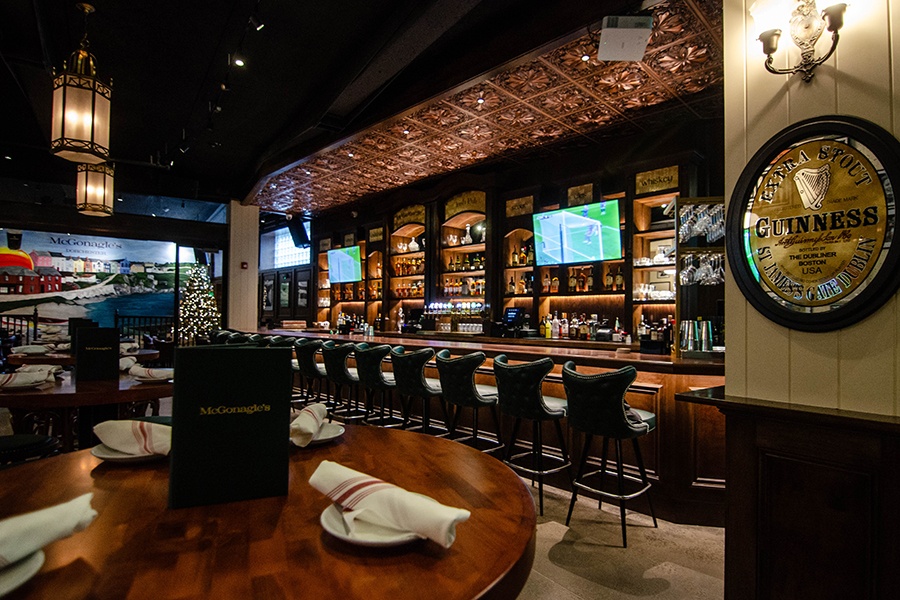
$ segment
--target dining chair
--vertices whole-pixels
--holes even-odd
[[[475,352],[459,357],[453,358],[449,350],[443,349],[436,354],[436,363],[444,399],[447,404],[449,437],[486,452],[492,452],[503,448],[501,428],[498,412],[498,391],[496,386],[475,383],[475,371],[486,361],[484,352]],[[496,439],[479,435],[479,413],[481,408],[487,408],[492,415],[496,434]],[[471,434],[458,438],[456,434],[461,414],[465,408],[471,408],[473,413]]]
[[[542,394],[542,384],[546,376],[553,369],[553,360],[547,357],[531,362],[513,365],[509,363],[506,354],[499,354],[492,360],[498,389],[498,402],[502,413],[514,418],[513,430],[506,447],[505,463],[515,470],[526,473],[537,479],[539,490],[539,512],[543,516],[543,486],[544,476],[568,469],[571,465],[566,448],[565,439],[560,422],[567,414],[567,400]],[[520,423],[523,419],[532,422],[531,450],[514,455]],[[542,426],[545,421],[553,421],[560,446],[560,455],[548,452],[543,443]],[[530,457],[529,464],[523,464],[526,457]]]
[[[358,375],[361,385],[366,389],[366,403],[369,416],[365,423],[387,427],[401,426],[404,422],[404,418],[398,418],[393,415],[393,391],[397,389],[394,373],[385,373],[383,369],[384,359],[391,353],[391,347],[386,344],[362,348],[357,347],[355,357]],[[374,399],[377,394],[381,395],[380,410],[377,417],[374,416]]]
[[[0,436],[0,469],[30,460],[47,457],[59,453],[60,443],[55,437],[36,434],[14,434]]]
[[[322,347],[322,354],[327,380],[335,387],[332,396],[334,406],[331,412],[332,416],[340,416],[343,421],[362,420],[368,416],[365,404],[360,407],[359,398],[360,381],[356,367],[348,367],[348,360],[358,347],[364,350],[369,345],[365,343],[356,344],[350,343],[336,344],[332,341],[326,341]],[[347,387],[347,402],[343,402],[342,390]]]
[[[590,375],[578,373],[574,361],[564,363],[562,374],[568,401],[568,422],[570,426],[586,435],[584,446],[577,473],[572,485],[572,494],[565,525],[569,524],[579,489],[600,495],[600,506],[604,497],[617,499],[619,504],[623,547],[627,547],[625,502],[646,493],[653,524],[657,527],[650,491],[651,487],[643,462],[638,439],[656,429],[656,415],[652,412],[631,408],[624,398],[629,387],[636,379],[637,371],[631,364],[611,372]],[[624,472],[622,448],[622,440],[632,440],[635,459],[640,477],[635,477]],[[600,469],[585,473],[586,467],[594,436],[604,436]],[[616,468],[615,472],[607,470],[608,441],[614,439]],[[614,475],[617,480],[617,492],[613,493],[602,489],[606,474]],[[640,487],[635,491],[626,494],[625,487],[626,482],[637,483]],[[599,481],[594,488],[588,484],[588,480],[599,475]]]
[[[448,434],[446,409],[441,398],[442,392],[441,383],[439,379],[425,377],[425,368],[428,361],[435,355],[433,348],[425,348],[407,353],[403,346],[397,346],[391,349],[391,360],[398,393],[401,397],[401,403],[404,415],[404,423],[403,427],[409,429],[432,435],[442,436]],[[435,398],[439,400],[441,408],[444,414],[444,428],[432,426],[430,417],[431,401]],[[414,398],[421,398],[423,402],[422,420],[420,425],[411,426],[411,403]]]

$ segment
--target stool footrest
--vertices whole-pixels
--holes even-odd
[[[565,461],[561,458],[550,455],[544,455],[543,459],[548,461],[562,463],[557,466],[542,470],[532,469],[515,463],[514,461],[521,458],[533,456],[533,453],[529,451],[510,456],[508,459],[503,461],[507,465],[515,470],[530,474],[538,475],[555,473],[563,470],[571,466],[571,461]]]
[[[581,481],[573,481],[573,486],[585,491],[589,491],[603,496],[609,498],[624,500],[630,500],[644,493],[650,489],[652,485],[651,483],[644,484],[642,480],[636,477],[626,474],[622,474],[622,479],[635,483],[642,484],[641,488],[635,492],[629,494],[621,495],[594,488],[582,482],[585,479],[591,476],[597,475],[603,472],[598,470],[582,476]],[[611,476],[614,480],[617,476],[617,472],[612,470],[607,469],[606,474]]]

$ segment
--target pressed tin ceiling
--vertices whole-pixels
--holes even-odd
[[[653,29],[644,59],[639,62],[601,62],[596,60],[597,46],[588,33],[525,63],[511,66],[390,121],[379,124],[268,179],[252,201],[265,211],[314,214],[429,177],[493,160],[518,159],[538,148],[577,140],[601,144],[611,126],[625,126],[638,132],[660,127],[659,119],[647,118],[647,107],[675,105],[679,110],[673,113],[686,119],[719,116],[720,102],[709,102],[711,92],[720,97],[723,74],[721,4],[714,0],[665,0],[653,7]]]

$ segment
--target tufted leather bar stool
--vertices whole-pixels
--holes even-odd
[[[361,385],[366,389],[366,404],[369,415],[365,423],[387,427],[395,427],[403,424],[404,419],[393,416],[393,392],[397,386],[393,373],[385,373],[382,368],[383,360],[391,353],[391,346],[384,344],[361,349],[357,348],[355,355],[358,375]],[[381,394],[381,404],[378,417],[374,417],[374,399],[377,394]]]
[[[358,348],[363,349],[369,348],[367,343],[357,344],[347,343],[338,345],[330,341],[323,343],[322,350],[323,360],[328,381],[334,385],[335,392],[332,396],[335,406],[332,410],[332,414],[340,417],[345,421],[361,420],[367,417],[366,405],[360,406],[359,399],[360,380],[356,368],[348,367],[348,359]],[[342,390],[346,387],[348,391],[346,404],[343,400]]]
[[[319,363],[315,358],[321,349],[324,342],[320,340],[303,338],[295,343],[294,350],[297,359],[299,371],[307,392],[307,397],[310,401],[313,396],[313,389],[316,388],[315,397],[316,401],[321,398],[326,378],[326,372],[323,364]]]
[[[445,435],[449,432],[446,427],[447,420],[446,411],[442,399],[441,404],[444,415],[445,428],[432,427],[430,420],[430,412],[431,398],[441,398],[442,392],[441,384],[439,379],[425,377],[425,365],[434,355],[434,350],[430,348],[425,348],[407,353],[402,345],[391,349],[391,360],[398,393],[401,397],[401,402],[404,406],[404,428],[416,429],[423,433],[434,435]],[[422,422],[420,426],[410,427],[410,405],[413,398],[421,398],[423,402]]]
[[[629,387],[636,379],[637,370],[629,365],[612,372],[590,375],[578,373],[574,362],[568,361],[563,367],[563,379],[568,401],[569,412],[568,421],[571,427],[586,434],[584,447],[577,474],[573,482],[573,490],[566,521],[569,524],[579,489],[595,493],[603,497],[618,499],[619,504],[623,547],[627,546],[625,502],[646,492],[654,528],[657,524],[650,494],[651,485],[646,473],[637,439],[651,432],[656,428],[656,414],[629,407],[624,397]],[[625,474],[623,466],[622,440],[632,440],[640,478]],[[603,446],[600,470],[584,473],[594,436],[603,436]],[[608,444],[609,439],[615,440],[616,472],[607,471]],[[616,476],[618,485],[616,494],[602,490],[606,473]],[[636,483],[642,486],[636,491],[626,494],[625,481]],[[586,480],[599,474],[598,488],[590,487]]]
[[[496,386],[475,383],[475,371],[486,361],[484,352],[475,352],[464,356],[453,358],[448,349],[437,352],[436,361],[444,399],[448,407],[448,413],[452,412],[448,426],[450,438],[460,441],[485,452],[492,452],[503,448],[501,429],[497,406],[498,392]],[[481,408],[489,409],[495,425],[496,439],[479,436],[479,412]],[[471,408],[473,412],[473,424],[471,436],[456,438],[456,432],[460,416],[464,408]],[[488,446],[483,448],[481,442],[487,442]]]
[[[543,476],[567,469],[571,464],[566,450],[565,439],[560,422],[567,414],[567,400],[543,395],[542,382],[553,367],[553,361],[548,357],[524,364],[510,365],[504,353],[494,357],[493,363],[499,396],[500,411],[515,419],[512,433],[507,444],[505,462],[513,469],[529,474],[539,482],[539,514],[543,515]],[[542,424],[546,421],[553,421],[559,439],[561,457],[544,451],[542,432]],[[532,422],[531,451],[513,455],[520,423],[524,419]],[[521,459],[531,456],[530,464],[523,465]]]

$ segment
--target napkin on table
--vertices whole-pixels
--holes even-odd
[[[0,374],[0,388],[8,386],[13,387],[35,385],[46,382],[53,382],[55,379],[54,374],[48,371],[36,371],[34,372],[18,372],[7,374]]]
[[[132,420],[108,420],[94,426],[93,431],[103,444],[117,451],[138,456],[152,454],[168,455],[171,447],[171,426],[146,421]]]
[[[29,354],[45,353],[50,351],[50,348],[45,345],[33,345],[25,345],[11,348],[13,353],[22,354]]]
[[[171,379],[174,375],[174,369],[170,368],[145,368],[136,364],[130,367],[129,372],[130,375],[147,378],[158,379],[162,380],[165,379]]]
[[[125,354],[137,352],[140,348],[136,343],[132,342],[124,342],[120,344],[120,354]]]
[[[131,367],[137,363],[137,359],[132,356],[127,356],[119,358],[119,371],[129,371]]]
[[[428,498],[414,494],[404,489],[331,461],[322,461],[310,478],[310,484],[343,508],[342,517],[352,533],[356,519],[401,531],[409,531],[432,540],[448,549],[455,541],[457,524],[466,521],[471,514],[468,510],[446,506]]]
[[[305,447],[314,439],[319,432],[327,416],[327,407],[321,403],[317,403],[308,406],[301,410],[300,414],[294,419],[290,426],[290,438],[293,443],[300,447]]]
[[[36,373],[40,372],[47,373],[54,375],[61,374],[63,370],[62,366],[45,364],[36,364],[32,365],[24,365],[17,368],[15,373]],[[49,376],[47,380],[53,380]]]
[[[29,555],[57,540],[62,539],[85,529],[98,514],[91,506],[92,493],[87,493],[68,502],[44,509],[8,518],[0,521],[0,569]]]

